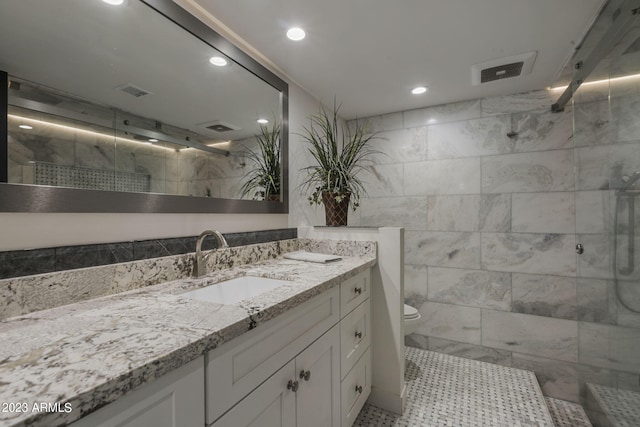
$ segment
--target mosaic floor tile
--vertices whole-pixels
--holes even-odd
[[[545,397],[546,402],[555,425],[555,427],[593,427],[587,416],[583,408],[580,404],[548,397]]]
[[[410,347],[405,347],[406,360],[407,404],[403,415],[399,416],[370,405],[365,405],[354,425],[359,426],[392,426],[396,427],[441,426],[469,427],[473,426],[512,427],[553,427],[554,425],[533,372],[471,360]]]

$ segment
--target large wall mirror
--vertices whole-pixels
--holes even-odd
[[[7,119],[0,126],[0,212],[227,212],[284,213],[288,212],[287,175],[287,84],[170,0],[19,0],[0,4],[0,71],[6,82],[0,90],[2,117]]]

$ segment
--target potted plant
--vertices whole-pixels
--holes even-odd
[[[275,122],[271,128],[264,125],[260,125],[260,134],[254,136],[258,146],[254,149],[247,149],[245,154],[251,164],[250,169],[244,176],[245,180],[240,190],[243,197],[251,195],[253,200],[258,200],[279,201],[281,192],[281,149],[280,144],[281,126]]]
[[[309,127],[305,127],[302,136],[309,145],[308,149],[317,164],[302,168],[307,174],[300,186],[311,193],[308,199],[311,204],[325,204],[326,226],[346,226],[348,219],[348,210],[351,205],[354,212],[359,205],[360,197],[366,190],[358,175],[372,163],[370,156],[378,152],[370,147],[370,142],[378,137],[376,133],[368,133],[363,123],[356,121],[351,129],[340,123],[339,114],[339,107],[334,104],[333,113],[329,113],[321,106],[319,113],[310,117],[311,123]]]

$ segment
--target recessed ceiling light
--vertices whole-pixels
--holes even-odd
[[[262,124],[267,124],[268,122],[268,120],[266,119],[261,118],[257,120],[257,123]]]
[[[115,5],[113,6],[122,5],[124,2],[124,0],[101,0],[104,2],[110,5]]]
[[[228,63],[226,59],[222,57],[218,56],[213,56],[215,57],[211,57],[209,61],[210,63],[216,66],[226,66]]]
[[[294,41],[298,41],[303,40],[306,36],[306,34],[304,30],[298,27],[293,27],[288,30],[286,34],[288,38]]]
[[[412,89],[411,93],[415,95],[422,94],[428,91],[427,87],[421,86],[419,86]]]
[[[154,143],[152,142],[158,142],[158,139],[153,138],[149,138],[151,139],[148,139],[148,142]]]
[[[33,127],[29,125],[22,124],[18,126],[20,127],[18,128],[29,130],[33,129]]]

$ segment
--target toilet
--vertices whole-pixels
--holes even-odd
[[[421,316],[417,309],[404,303],[404,335],[408,335],[416,331],[420,323]]]

